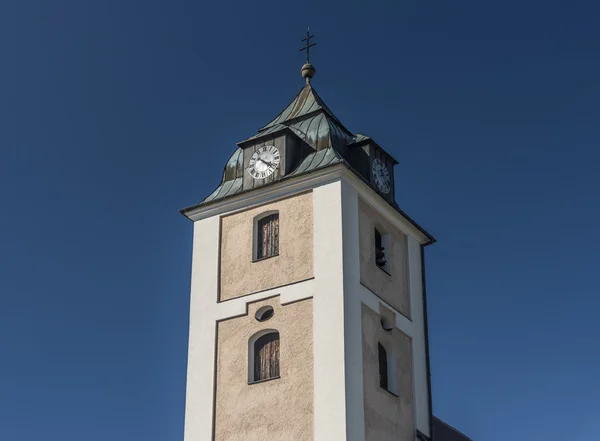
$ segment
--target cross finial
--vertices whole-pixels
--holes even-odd
[[[314,76],[315,72],[314,68],[310,62],[310,48],[316,45],[316,43],[311,43],[310,39],[314,37],[314,35],[310,35],[310,29],[307,27],[306,38],[302,39],[302,42],[306,42],[304,47],[299,50],[302,51],[306,51],[306,62],[302,68],[301,72],[303,76],[306,80],[307,85],[310,84],[310,79]]]
[[[305,47],[301,48],[300,51],[302,51],[306,50],[306,63],[309,64],[310,62],[310,47],[312,47],[316,45],[316,43],[311,43],[309,39],[314,38],[314,35],[310,35],[310,31],[308,26],[306,34],[306,38],[302,39],[301,41],[306,43]]]

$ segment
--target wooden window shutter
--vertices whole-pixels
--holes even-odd
[[[258,338],[254,345],[254,381],[259,381],[277,377],[280,375],[279,367],[280,351],[280,347],[279,332],[272,332]]]
[[[388,376],[387,357],[387,353],[385,349],[381,343],[378,343],[378,347],[379,369],[380,383],[380,387],[388,390]]]
[[[269,215],[259,220],[257,224],[258,231],[257,238],[257,259],[275,256],[279,254],[279,216],[277,212],[276,214]]]

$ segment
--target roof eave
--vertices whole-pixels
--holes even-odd
[[[380,149],[392,160],[394,166],[395,165],[399,164],[399,162],[376,142],[371,138],[370,137],[366,137],[365,139],[360,140],[360,141],[348,144],[348,149],[350,149],[362,146],[366,144],[373,144]]]
[[[340,157],[339,161],[320,167],[321,170],[341,164],[342,164],[365,184],[375,192],[378,196],[395,210],[413,226],[427,239],[422,245],[427,246],[436,242],[437,240],[421,226],[409,216],[396,204],[392,204],[383,198],[369,182],[344,159]],[[253,191],[258,189],[253,188],[251,189],[243,190],[234,194],[228,195],[222,198],[200,203],[180,209],[179,212],[188,219],[192,220],[188,215],[188,213],[199,208],[204,207],[227,200],[234,197]],[[280,183],[283,181],[306,175],[313,172],[315,170],[309,170],[299,174],[287,175],[280,180],[272,182],[261,187],[261,189]]]
[[[269,133],[259,133],[252,137],[245,140],[241,141],[236,144],[238,147],[243,148],[256,142],[257,141],[262,140],[266,138],[283,132],[297,136],[290,128],[286,126],[282,126],[280,129],[268,132]]]

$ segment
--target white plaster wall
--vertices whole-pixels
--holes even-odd
[[[342,225],[342,183],[338,180],[318,187],[313,190],[314,216],[314,256],[316,289],[313,302],[314,312],[313,332],[314,338],[314,441],[345,441],[347,432],[346,427],[346,392],[344,348],[344,291],[342,246],[343,248]]]
[[[345,346],[346,404],[346,413],[347,441],[364,441],[365,437],[363,374],[361,299],[360,268],[359,219],[359,203],[357,190],[344,179],[342,185],[343,241],[344,281],[344,314]]]
[[[427,436],[431,437],[430,430],[430,413],[428,386],[424,320],[424,310],[421,259],[421,246],[414,238],[409,236],[408,241],[409,265],[409,281],[411,300],[411,315],[413,319],[413,360],[414,364],[413,369],[415,381],[415,402],[416,424],[417,429]]]
[[[206,354],[214,354],[215,343],[216,323],[214,318],[218,278],[219,217],[215,216],[194,223],[194,239],[192,259],[192,272],[190,310],[190,329],[189,336],[184,441],[210,441],[212,437],[214,358]]]

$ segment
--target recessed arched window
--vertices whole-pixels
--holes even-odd
[[[269,212],[262,214],[255,219],[255,242],[254,259],[258,260],[279,255],[279,212]]]
[[[388,360],[387,351],[381,343],[378,343],[378,349],[379,369],[380,387],[388,391]]]
[[[250,339],[249,345],[250,353],[249,367],[251,368],[250,382],[256,382],[280,377],[280,343],[279,332],[274,330],[269,330],[260,332]]]

